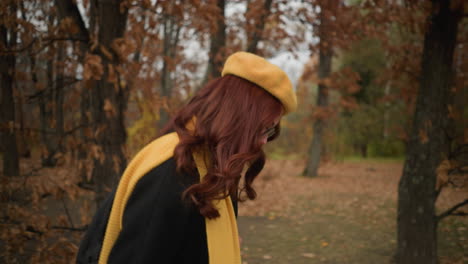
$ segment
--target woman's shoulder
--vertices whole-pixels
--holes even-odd
[[[162,165],[172,157],[173,157],[174,151],[179,141],[178,137],[176,133],[170,133],[154,140],[141,149],[132,159],[125,170],[120,180],[117,193],[117,196],[122,196],[121,198],[125,201],[128,196],[133,190],[137,183],[140,182],[141,178]]]
[[[180,201],[183,191],[193,184],[199,181],[199,176],[196,174],[186,172],[178,170],[176,160],[172,157],[153,168],[143,175],[137,183],[133,192],[142,193],[147,193],[158,196],[159,200],[169,202],[173,201],[176,202]]]
[[[151,185],[160,184],[164,184],[164,186],[182,185],[188,187],[184,185],[190,185],[194,183],[195,175],[182,171],[178,171],[176,161],[174,157],[170,157],[170,158],[149,170],[149,171],[142,176],[138,182],[138,185],[142,185],[147,184]]]

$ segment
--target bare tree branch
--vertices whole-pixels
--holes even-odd
[[[61,196],[61,201],[65,212],[68,220],[72,228],[74,228],[74,226],[73,221],[68,208],[66,204],[66,202],[63,196]]]
[[[46,96],[50,93],[54,92],[55,90],[62,89],[66,88],[68,86],[76,83],[82,81],[82,79],[78,79],[73,77],[65,76],[65,78],[58,78],[50,85],[55,88],[41,90],[33,94],[25,96],[27,100],[28,103],[30,103],[35,99],[42,96]],[[64,81],[63,85],[60,87],[55,85],[56,81],[57,83],[59,81]]]
[[[465,153],[468,153],[468,144],[459,144],[461,145],[457,145],[455,149],[452,152],[451,150],[450,156],[452,159],[456,157]]]
[[[82,232],[87,230],[88,226],[89,225],[84,225],[86,226],[79,227],[75,227],[59,226],[51,226],[52,229],[64,230],[71,231],[75,231]]]
[[[49,37],[41,38],[37,37],[33,38],[30,42],[26,44],[21,47],[13,49],[0,49],[0,55],[5,55],[23,52],[27,50],[32,48],[32,47],[36,42],[45,43],[42,45],[36,50],[35,50],[29,54],[33,55],[37,54],[41,51],[50,45],[57,41],[78,41],[86,43],[88,42],[88,39],[84,38],[65,36],[64,37],[60,36],[61,37]]]
[[[455,212],[458,208],[463,207],[463,206],[468,204],[468,199],[466,199],[466,200],[454,206],[438,216],[437,215],[437,220],[438,222],[442,220],[444,218],[451,215],[467,215],[467,213],[463,212]]]
[[[22,128],[27,131],[39,132],[44,133],[51,135],[55,135],[57,134],[55,131],[51,130],[46,130],[38,128],[26,127]],[[69,130],[64,132],[64,136],[69,135],[75,132],[79,129],[86,127],[87,127],[87,125],[81,124],[79,125],[74,127]],[[0,130],[5,129],[7,129],[3,127],[0,127]],[[19,128],[14,128],[17,129]]]

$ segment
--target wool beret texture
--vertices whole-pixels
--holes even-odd
[[[263,58],[254,54],[246,52],[236,52],[227,58],[222,72],[222,76],[230,74],[240,77],[256,84],[266,90],[280,101],[283,105],[285,109],[285,114],[296,111],[297,105],[297,99],[290,80],[285,72],[277,66],[269,62]]]

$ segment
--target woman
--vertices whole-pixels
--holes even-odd
[[[266,142],[278,137],[280,117],[296,109],[296,98],[288,77],[280,68],[251,53],[237,52],[227,59],[222,72],[222,77],[213,81],[199,91],[176,115],[169,125],[165,135],[155,140],[140,151],[130,163],[120,181],[118,188],[97,212],[80,246],[76,263],[154,263],[241,264],[236,218],[237,201],[244,192],[249,200],[257,196],[251,184],[264,166],[265,158],[262,147]]]

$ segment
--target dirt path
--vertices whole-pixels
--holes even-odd
[[[320,177],[313,179],[306,179],[298,176],[303,167],[300,161],[274,161],[267,164],[256,185],[260,197],[256,201],[240,204],[239,228],[242,239],[241,246],[244,264],[269,263],[292,263],[296,264],[307,263],[357,263],[362,264],[373,263],[390,263],[396,246],[396,194],[398,181],[402,168],[402,163],[376,162],[355,162],[326,165],[320,171]],[[442,263],[468,263],[468,229],[468,218],[446,218],[439,229],[439,253]],[[443,192],[438,202],[438,209],[443,210],[466,196],[466,190],[448,190]]]

